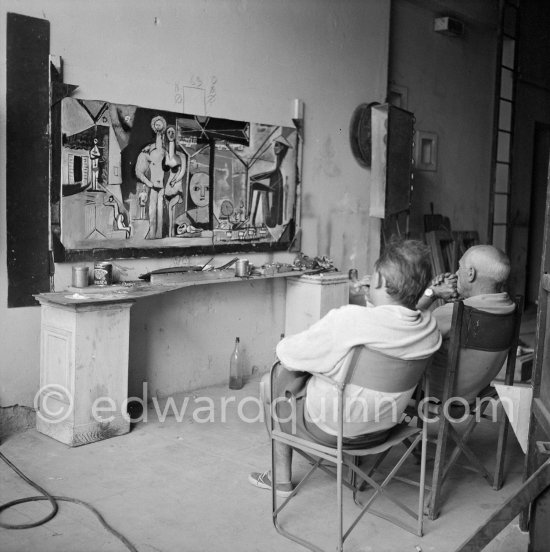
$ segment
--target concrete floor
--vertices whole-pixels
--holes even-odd
[[[153,405],[147,411],[148,419],[135,425],[129,434],[76,448],[70,448],[33,430],[13,435],[3,442],[0,449],[22,472],[54,495],[74,497],[93,504],[113,527],[127,537],[140,552],[259,551],[263,552],[305,550],[278,534],[272,526],[270,512],[270,492],[252,487],[247,481],[248,472],[266,468],[270,460],[270,445],[261,421],[249,423],[239,417],[238,404],[249,421],[258,417],[257,397],[258,381],[251,381],[241,391],[231,392],[224,387],[212,387],[189,395],[187,411],[183,417],[172,414],[162,421]],[[521,485],[523,454],[512,433],[508,445],[506,484],[500,492],[493,491],[481,477],[460,467],[456,468],[446,487],[446,501],[439,519],[425,524],[425,537],[419,538],[377,517],[366,515],[347,540],[347,551],[452,551]],[[58,515],[45,525],[25,530],[0,530],[1,551],[112,552],[125,550],[124,546],[104,529],[90,511],[79,505],[61,501]],[[305,489],[296,496],[294,510],[282,518],[289,528],[305,525],[304,533],[329,550],[334,550],[334,488],[331,478],[321,473],[311,491]],[[1,502],[38,494],[0,461]],[[486,550],[493,552],[516,552],[527,549],[527,538],[513,522]],[[2,522],[23,523],[43,517],[49,510],[45,501],[21,505],[2,513]],[[495,449],[495,432],[490,422],[484,422],[474,446],[489,460]],[[413,488],[397,483],[402,501],[414,500]],[[235,393],[236,401],[228,404],[223,422],[222,398]],[[297,459],[294,464],[296,476],[307,469],[305,461]],[[346,514],[356,509],[349,494],[345,494]],[[179,411],[182,407],[186,396],[179,395],[172,397]],[[412,460],[402,468],[412,474],[417,468]],[[213,411],[215,420],[204,422]],[[167,403],[161,402],[159,406],[160,413]]]
[[[53,495],[77,498],[95,506],[112,527],[121,533],[141,552],[195,552],[240,551],[282,552],[306,550],[278,534],[271,523],[271,493],[251,486],[247,481],[248,472],[266,469],[270,461],[270,445],[263,423],[258,420],[258,383],[256,379],[236,393],[222,385],[172,397],[174,409],[166,410],[167,400],[149,406],[146,419],[134,425],[129,434],[76,448],[70,448],[31,429],[3,440],[0,451],[26,475]],[[478,475],[459,466],[455,468],[444,488],[445,502],[438,520],[425,522],[425,536],[419,538],[377,517],[365,515],[346,542],[346,550],[358,552],[452,552],[521,486],[524,456],[511,430],[507,450],[506,482],[497,493]],[[0,551],[5,552],[116,552],[126,550],[123,544],[105,530],[93,514],[81,505],[60,501],[58,514],[46,524],[27,530],[0,530]],[[315,487],[298,492],[291,510],[280,519],[288,529],[303,526],[303,534],[328,550],[335,550],[334,525],[335,504],[333,479],[321,473],[315,477]],[[518,552],[527,550],[528,536],[520,532],[516,519],[485,548],[485,552]],[[38,494],[0,460],[1,503]],[[44,517],[50,510],[46,502],[34,502],[17,506],[1,514],[3,523],[27,523]],[[496,432],[491,422],[485,420],[473,436],[472,446],[490,466],[496,446]],[[521,337],[524,344],[533,347],[536,312],[532,309],[524,315]],[[415,495],[412,487],[396,483],[395,492],[414,508]],[[294,473],[297,478],[307,470],[307,463],[299,457],[294,460]],[[410,459],[399,473],[415,477],[417,466]],[[344,495],[346,519],[356,508],[348,492]],[[180,415],[186,399],[188,403],[184,415]],[[230,397],[236,397],[234,402],[222,403]],[[379,509],[392,506],[381,502]]]

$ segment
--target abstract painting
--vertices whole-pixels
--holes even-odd
[[[61,101],[58,126],[60,135],[54,143],[53,179],[61,186],[52,196],[52,235],[67,260],[159,256],[213,252],[285,249],[291,244],[295,234],[299,175],[297,165],[299,142],[296,128],[191,115],[94,100],[66,98]]]

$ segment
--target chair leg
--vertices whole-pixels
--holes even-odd
[[[337,471],[337,501],[338,523],[338,533],[337,552],[343,552],[343,487],[342,482],[343,462],[341,457],[336,465]]]
[[[321,459],[313,465],[308,472],[295,487],[291,495],[284,499],[280,506],[277,504],[276,485],[277,480],[275,456],[272,444],[272,482],[272,487],[271,491],[272,495],[272,519],[274,526],[278,533],[314,552],[326,552],[312,543],[292,533],[290,533],[283,528],[279,522],[278,515],[289,502],[294,497],[298,490],[309,478],[320,465]]]
[[[381,463],[382,463],[389,453],[389,451],[378,454],[373,465],[367,473],[369,477],[373,475],[377,470]],[[354,476],[354,490],[353,497],[356,504],[360,504],[356,498],[357,492],[363,492],[368,484],[369,483],[365,480],[357,484],[357,473]],[[357,467],[359,467],[359,461],[356,456],[357,463],[353,463]],[[406,447],[409,445],[405,445]]]
[[[455,458],[456,459],[460,453],[464,454],[468,459],[475,470],[480,474],[491,484],[492,476],[468,445],[467,446],[466,439],[467,438],[461,437],[451,427],[450,435],[454,441],[458,450],[458,452]],[[450,462],[445,471],[444,476],[449,471],[450,467]]]
[[[479,422],[479,419],[483,417],[490,403],[486,403],[478,409],[471,411],[471,417],[461,436],[457,433],[451,425],[449,429],[449,434],[455,442],[456,446],[448,460],[442,477],[443,481],[461,453],[466,456],[476,471],[479,473],[495,488],[496,481],[499,476],[498,472],[503,469],[498,460],[502,455],[502,446],[505,442],[506,436],[505,434],[501,440],[501,434],[508,428],[499,427],[499,439],[497,449],[497,455],[495,472],[492,476],[466,443]]]
[[[336,474],[334,470],[332,470],[326,465],[322,461],[322,459],[317,459],[313,456],[308,454],[300,449],[295,449],[295,452],[299,453],[303,457],[316,469],[320,469],[326,473],[331,477],[336,478]],[[354,487],[353,487],[352,483],[347,481],[343,477],[342,484],[348,488],[353,491]]]
[[[419,491],[419,497],[417,533],[421,537],[423,534],[424,511],[425,491],[425,477],[427,454],[428,435],[427,434],[427,423],[425,420],[422,425],[421,450],[420,468]]]
[[[361,507],[361,511],[349,527],[344,535],[344,541],[359,521],[367,511],[372,514],[387,520],[418,536],[422,536],[423,524],[423,504],[424,500],[423,493],[420,494],[419,500],[422,504],[417,513],[413,511],[396,496],[388,491],[386,487],[391,480],[395,478],[395,475],[420,441],[421,437],[420,434],[413,442],[399,461],[385,478],[381,485],[372,479],[367,473],[363,472],[354,465],[350,465],[350,468],[357,472],[372,488],[373,492],[365,503],[356,500],[356,504]],[[412,527],[394,516],[369,508],[377,497],[382,495],[388,499],[404,511],[411,517],[417,521],[416,527]],[[423,477],[421,472],[420,481],[423,482]]]
[[[476,421],[473,416],[468,423],[461,438],[451,425],[449,425],[449,436],[452,437],[455,442],[455,447],[448,459],[443,472],[442,479],[442,483],[446,478],[448,473],[463,452],[467,457],[468,453],[465,449],[467,448],[465,444],[473,430],[475,429]],[[481,468],[477,467],[477,471],[487,478],[488,474],[483,466]],[[479,463],[477,459],[471,462],[477,465]]]
[[[356,471],[350,468],[349,471],[350,478],[349,482],[352,488],[353,496],[354,501],[356,501],[356,496],[358,488],[357,487],[357,480],[358,482]],[[359,468],[360,462],[360,457],[356,456],[353,456],[352,460],[353,464],[356,468]]]
[[[361,463],[361,456],[353,456],[352,463],[354,467],[349,466],[350,478],[349,485],[352,491],[353,499],[356,505],[361,506],[360,502],[357,498],[357,493],[364,491],[368,484],[367,481],[361,479],[358,474],[361,473],[360,467]],[[368,473],[369,477],[375,471],[376,467],[380,462],[377,462],[371,469]]]
[[[445,448],[442,447],[442,452],[436,450],[436,465],[438,456],[442,454],[437,471],[434,464],[433,488],[437,484],[437,491],[432,490],[430,497],[429,516],[433,520],[438,518],[440,506],[440,489],[448,474],[462,453],[464,454],[478,473],[479,473],[491,484],[495,490],[498,490],[502,484],[502,478],[504,458],[504,450],[506,442],[508,426],[507,419],[503,420],[499,429],[499,438],[497,449],[495,472],[492,476],[466,443],[478,423],[475,417],[476,413],[474,412],[463,433],[459,435],[448,421],[446,421],[447,427],[446,433],[447,435],[446,442],[450,436],[456,445],[446,463],[444,463]],[[441,443],[440,438],[438,434],[438,450]]]
[[[498,490],[502,487],[504,478],[504,466],[505,454],[509,425],[509,421],[506,413],[502,411],[503,418],[500,423],[497,449],[497,453],[493,481],[493,489]]]
[[[434,520],[438,518],[439,514],[441,497],[440,497],[444,466],[449,427],[449,422],[446,416],[442,415],[440,410],[440,422],[438,430],[437,443],[433,469],[431,490],[428,507],[428,515],[430,520]]]
[[[275,527],[278,531],[278,524],[277,515],[278,511],[277,508],[276,485],[277,477],[276,468],[274,444],[273,438],[271,438],[271,479],[272,487],[271,491],[272,499],[272,520]],[[271,436],[271,431],[269,435]]]

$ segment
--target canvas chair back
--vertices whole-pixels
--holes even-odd
[[[514,343],[517,317],[516,311],[506,314],[496,314],[486,312],[464,305],[462,324],[458,335],[458,328],[455,339],[459,339],[458,361],[453,395],[464,398],[469,402],[473,401],[482,390],[486,388],[502,369],[510,347]]]
[[[371,349],[365,346],[356,346],[348,354],[346,361],[349,363],[347,367],[345,383],[351,383],[358,386],[386,393],[397,393],[409,390],[418,384],[431,357],[420,359],[410,360],[393,357]]]

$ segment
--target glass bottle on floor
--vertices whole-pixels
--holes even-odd
[[[237,390],[242,388],[244,383],[243,380],[243,364],[242,353],[240,349],[240,341],[239,337],[236,337],[234,350],[231,357],[230,362],[229,387],[231,389]]]

